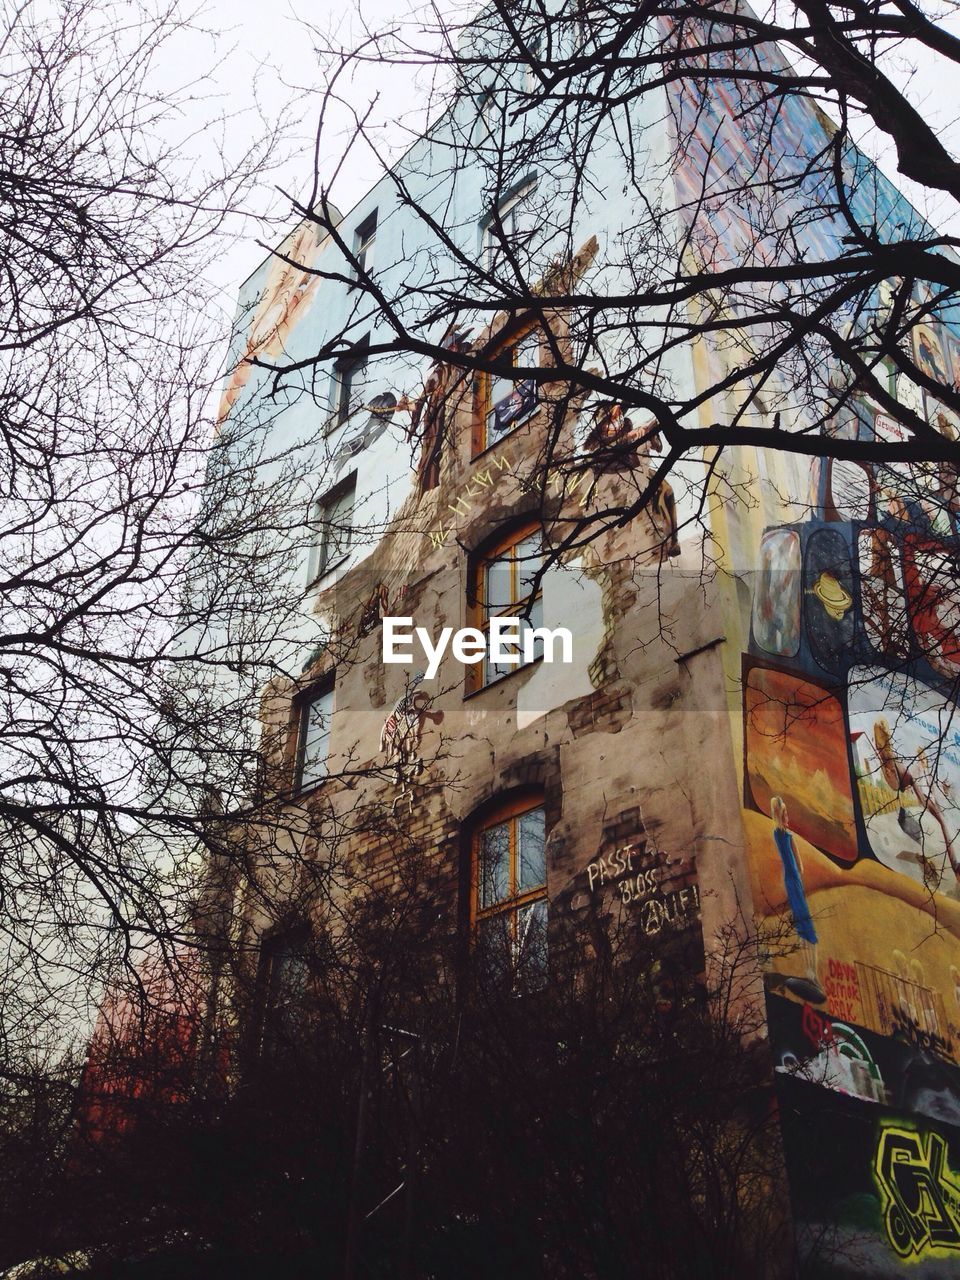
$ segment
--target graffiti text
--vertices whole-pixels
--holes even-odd
[[[922,1255],[960,1252],[960,1184],[948,1166],[946,1141],[936,1132],[924,1135],[895,1125],[883,1124],[874,1161],[874,1177],[881,1197],[884,1226],[893,1249],[902,1259],[916,1259]]]

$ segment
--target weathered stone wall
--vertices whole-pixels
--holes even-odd
[[[336,687],[330,759],[331,778],[314,791],[289,802],[312,833],[315,858],[328,857],[324,831],[358,822],[348,852],[362,883],[377,890],[398,882],[404,847],[432,851],[431,895],[454,926],[468,920],[469,866],[464,833],[479,807],[520,788],[542,788],[546,813],[548,890],[552,913],[634,914],[648,937],[693,925],[702,914],[708,938],[735,915],[740,893],[740,797],[727,720],[719,647],[723,644],[714,582],[702,570],[699,542],[670,560],[661,557],[661,534],[644,512],[592,541],[565,575],[578,584],[573,617],[544,619],[574,631],[575,662],[571,668],[537,663],[470,693],[463,666],[447,655],[435,680],[419,686],[431,696],[421,744],[423,770],[407,784],[398,783],[380,750],[380,728],[416,668],[382,664],[380,625],[361,635],[363,604],[383,585],[389,614],[410,616],[433,634],[468,624],[469,553],[510,522],[544,510],[548,536],[556,536],[562,518],[625,501],[629,477],[599,475],[589,502],[582,500],[594,476],[561,501],[559,485],[532,484],[540,469],[545,409],[476,460],[471,458],[473,392],[466,381],[450,402],[438,487],[409,499],[374,552],[316,602],[336,634],[328,650],[304,673],[299,687],[272,690],[267,740],[280,788],[291,785],[297,730],[294,696],[335,670]],[[544,595],[563,599],[545,580]]]

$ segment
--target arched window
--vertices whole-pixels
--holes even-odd
[[[547,899],[545,845],[545,812],[542,799],[528,797],[503,804],[486,815],[473,831],[471,855],[471,917],[479,980],[512,986],[513,991],[530,990],[543,986],[547,978]]]
[[[471,576],[471,593],[469,613],[472,623],[487,639],[487,655],[482,662],[468,667],[468,687],[471,691],[493,682],[541,656],[542,640],[534,634],[534,629],[542,627],[542,591],[536,577],[543,564],[542,535],[539,525],[534,523],[517,526],[491,543],[474,561]],[[498,619],[521,619],[516,631],[518,641],[513,661],[496,661],[490,654],[491,625],[503,627],[503,623],[494,623]]]

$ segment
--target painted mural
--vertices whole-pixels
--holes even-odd
[[[800,979],[810,1001],[832,1013],[824,964],[859,965],[859,1022],[870,1031],[891,1035],[907,1022],[951,1045],[960,1013],[955,978],[960,964],[960,723],[956,680],[960,672],[960,541],[957,536],[956,471],[951,465],[887,467],[814,460],[805,519],[767,526],[759,533],[749,626],[741,668],[745,815],[757,908],[767,921],[780,920],[785,938],[771,966],[771,987],[796,996]],[[868,439],[892,430],[874,406],[863,400],[851,430]],[[940,355],[954,339],[945,326],[928,326],[923,338],[931,368],[951,369]]]
[[[960,471],[955,463],[884,466],[778,457],[756,450],[730,459],[731,478],[752,494],[745,504],[719,503],[714,519],[731,577],[728,619],[731,726],[743,763],[743,825],[794,1210],[805,1276],[859,1275],[956,1274],[960,1263]],[[726,191],[768,174],[798,172],[828,136],[822,116],[800,97],[788,98],[761,152],[733,91],[700,95],[692,82],[676,91],[675,116],[683,143],[676,187],[690,224],[695,255],[717,266],[776,254],[776,226],[757,222],[750,199],[713,201],[702,175],[721,172]],[[923,225],[899,194],[851,151],[849,176],[856,211],[866,226]],[[825,437],[897,440],[904,430],[854,386],[831,417],[821,409]],[[938,383],[960,385],[960,335],[932,316],[912,329],[912,356]],[[839,224],[824,216],[804,218],[799,236],[808,261],[832,261],[841,250]],[[960,425],[938,400],[897,384],[897,393],[949,440],[960,441]],[[693,358],[703,391],[747,353],[704,349]],[[788,191],[778,212],[787,220],[819,197],[813,175]],[[843,388],[840,371],[826,369],[823,406]],[[918,284],[913,301],[928,302]]]
[[[287,342],[296,322],[300,320],[314,299],[321,277],[311,269],[327,241],[318,235],[316,224],[304,221],[258,271],[263,278],[260,289],[242,319],[236,362],[224,385],[217,420],[222,423],[239,399],[254,369],[253,360],[276,361],[285,354]]]
[[[921,466],[895,469],[815,460],[803,519],[786,520],[767,498],[757,535],[749,617],[743,627],[737,731],[742,735],[744,827],[764,963],[771,1037],[778,1076],[818,1087],[821,1111],[833,1112],[842,1096],[888,1117],[850,1127],[856,1178],[869,1180],[870,1214],[880,1240],[842,1218],[852,1204],[850,1187],[837,1189],[835,1232],[844,1249],[827,1264],[808,1260],[805,1275],[857,1273],[849,1257],[875,1275],[897,1275],[906,1263],[923,1261],[934,1276],[960,1264],[960,1195],[944,1154],[949,1147],[954,1170],[960,1157],[956,1136],[940,1138],[932,1122],[960,1126],[960,616],[960,553],[953,472]],[[823,1245],[824,1206],[813,1210],[803,1197],[803,1175],[792,1167],[791,1182],[803,1243]],[[885,430],[866,401],[854,429],[860,434]],[[940,1233],[927,1229],[935,1204],[944,1224]],[[928,336],[932,362],[944,345]]]

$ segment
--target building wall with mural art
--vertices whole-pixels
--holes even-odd
[[[268,374],[245,359],[298,363],[339,331],[367,335],[366,321],[350,329],[350,280],[334,282],[271,260],[245,285],[222,409],[224,428],[246,414],[292,445],[322,421],[322,492],[297,495],[306,511],[352,478],[352,522],[377,528],[314,576],[304,556],[292,558],[290,588],[304,593],[304,634],[294,677],[271,682],[264,701],[264,750],[277,796],[285,796],[290,862],[370,816],[348,851],[378,889],[403,880],[398,847],[430,849],[429,902],[473,939],[501,927],[516,964],[542,968],[562,919],[622,919],[684,964],[699,967],[737,911],[757,920],[765,978],[766,1011],[799,1242],[811,1276],[864,1267],[869,1275],[897,1275],[915,1258],[944,1275],[960,1255],[960,832],[960,743],[954,715],[960,661],[948,596],[938,589],[960,551],[948,477],[741,449],[718,464],[710,528],[722,555],[719,574],[706,576],[698,526],[672,539],[663,508],[611,530],[546,571],[535,606],[540,625],[572,627],[575,659],[569,669],[536,662],[508,671],[470,671],[448,656],[432,682],[381,661],[382,617],[405,614],[432,631],[484,622],[478,601],[499,573],[502,608],[524,602],[522,565],[535,566],[579,510],[621,506],[652,473],[649,449],[618,470],[543,477],[541,448],[550,383],[491,388],[436,365],[386,358],[369,362],[350,402],[339,406],[332,370],[304,372],[277,393]],[[811,104],[790,97],[773,136],[781,144],[762,159],[716,83],[705,99],[675,97],[683,155],[674,177],[678,208],[697,207],[692,245],[715,262],[756,247],[749,207],[704,208],[698,184],[708,150],[726,149],[732,178],[745,184],[758,164],[799,163],[828,124]],[[484,215],[482,175],[468,166],[438,175],[429,162],[437,136],[419,141],[405,162],[418,197],[455,212],[455,234],[474,244]],[[337,225],[351,242],[375,216],[377,258],[388,276],[401,249],[428,269],[431,247],[384,181]],[[236,890],[237,942],[269,976],[280,970],[277,926],[246,883]],[[581,210],[575,253],[600,265],[629,214],[604,195]],[[713,387],[749,347],[717,349],[702,342],[677,354],[676,378]],[[960,368],[960,330],[932,320],[914,335],[921,357],[945,379]],[[772,385],[743,402],[705,402],[702,421],[726,421],[748,409],[761,424],[795,426]],[[916,217],[889,185],[852,156],[863,211],[882,220]],[[545,366],[549,343],[504,318],[473,317],[463,341],[521,343]],[[893,436],[897,426],[863,397],[852,396],[836,435]],[[410,446],[403,401],[417,398],[430,423],[432,393],[444,406],[436,451]],[[287,256],[333,272],[337,248],[308,226],[293,232]],[[809,221],[810,253],[833,254],[840,231],[826,219]],[[582,443],[597,415],[595,404],[573,406],[569,430]],[[933,401],[918,406],[947,433],[958,428]],[[268,867],[282,898],[284,868],[273,855]]]
[[[464,833],[477,833],[489,807],[518,801],[541,813],[542,875],[531,892],[575,918],[593,913],[632,920],[646,937],[690,935],[700,952],[700,911],[720,917],[726,888],[702,902],[694,866],[702,833],[712,840],[718,813],[735,822],[738,809],[721,686],[718,616],[704,594],[697,537],[672,538],[669,512],[642,517],[546,571],[536,605],[541,625],[572,627],[574,654],[570,667],[537,662],[513,671],[470,671],[447,655],[435,680],[418,682],[416,669],[382,664],[382,615],[409,615],[432,632],[477,623],[477,575],[500,572],[517,544],[508,540],[542,522],[543,493],[549,507],[540,545],[522,544],[530,569],[563,537],[563,519],[625,498],[651,475],[653,459],[645,446],[616,474],[543,470],[543,444],[548,412],[561,390],[507,381],[490,388],[430,361],[380,354],[365,361],[348,403],[338,404],[337,360],[297,369],[334,335],[375,346],[390,330],[378,316],[358,315],[349,269],[333,240],[306,222],[243,285],[221,408],[222,432],[244,423],[261,424],[274,449],[301,448],[315,461],[292,499],[304,510],[349,479],[353,498],[348,517],[359,533],[320,576],[313,576],[306,546],[291,556],[290,591],[304,594],[303,642],[291,663],[297,678],[272,681],[264,697],[264,753],[278,791],[291,797],[287,810],[290,846],[322,847],[327,829],[345,829],[357,812],[369,812],[436,853],[432,891],[454,919],[474,921],[502,903],[481,903],[464,860]],[[348,246],[373,224],[377,278],[418,305],[415,282],[435,280],[448,252],[409,206],[416,200],[466,253],[477,257],[488,212],[487,171],[469,152],[477,124],[475,104],[466,103],[466,117],[440,121],[398,163],[407,198],[386,178],[335,224]],[[600,269],[630,212],[607,199],[617,148],[599,140],[594,152],[599,175],[578,212],[568,270]],[[464,342],[534,341],[536,363],[549,364],[549,344],[507,318],[463,314]],[[363,864],[378,885],[396,878],[395,840],[364,837]],[[598,408],[594,403],[573,408],[566,445],[580,454]],[[238,890],[244,944],[273,927]],[[648,146],[661,153],[660,100],[637,109],[649,115]],[[443,407],[443,445],[432,458],[422,442],[435,429],[432,404]],[[692,796],[684,789],[684,761],[702,759],[701,785]],[[294,368],[280,381],[250,360]],[[461,340],[445,319],[433,341]],[[314,738],[322,740],[323,768],[310,765]],[[689,355],[679,352],[680,376],[689,378]],[[347,787],[334,780],[341,769],[355,776]],[[563,339],[563,317],[555,317],[552,331]],[[540,246],[547,264],[556,251]],[[328,718],[329,732],[312,734]]]
[[[960,1156],[960,734],[955,591],[960,554],[955,471],[950,465],[882,466],[740,449],[720,463],[725,484],[739,486],[743,503],[716,501],[712,517],[728,571],[723,648],[735,757],[742,762],[743,841],[765,972],[767,1013],[804,1274],[894,1276],[921,1260],[924,1275],[952,1275],[960,1257],[960,1203],[955,1172]],[[792,164],[798,171],[828,143],[832,126],[810,102],[794,96],[779,104],[766,157],[736,122],[721,85],[706,99],[688,85],[674,103],[685,147],[677,183],[680,208],[694,210],[706,147],[715,146],[733,174]],[[851,149],[847,158],[851,198],[862,225],[883,229],[919,218],[897,191]],[[706,227],[700,209],[688,215],[695,245],[714,263],[732,262],[750,244],[757,225],[747,196]],[[937,381],[953,384],[960,368],[960,331],[935,311],[913,330],[914,358]],[[897,440],[900,428],[856,387],[822,432],[840,439]],[[890,388],[952,441],[959,424],[937,399],[912,387],[889,362]],[[747,338],[720,351],[701,344],[694,357],[698,387],[710,388],[752,350]],[[783,426],[804,430],[818,406],[780,404],[775,378],[751,398],[751,409],[771,425],[775,408]],[[808,260],[829,262],[843,252],[841,223],[824,217],[806,223]],[[744,404],[712,398],[703,421],[731,421]],[[796,185],[782,219],[819,197],[812,180]],[[882,287],[872,307],[883,315]]]

